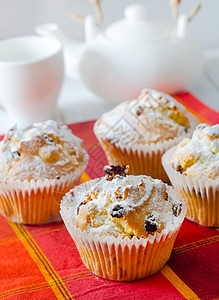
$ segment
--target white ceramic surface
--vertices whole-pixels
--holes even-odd
[[[115,104],[97,96],[90,92],[81,82],[73,81],[67,76],[64,81],[58,102],[58,109],[60,120],[63,123],[83,122],[84,121],[95,120],[100,117],[104,113],[114,108]],[[206,54],[205,67],[205,71],[197,82],[188,90],[204,103],[219,112],[219,49],[213,49]],[[0,110],[0,134],[4,134],[10,127],[8,117],[4,110]]]
[[[51,118],[55,118],[56,110],[56,105],[59,93],[62,85],[64,74],[64,67],[62,47],[61,43],[48,37],[30,36],[24,36],[5,40],[0,42],[0,103],[6,111],[8,115],[11,124],[18,122],[31,122],[45,120]]]
[[[61,31],[57,24],[43,24],[36,27],[36,31],[38,34],[50,36],[63,42],[65,51],[66,71],[69,76],[73,78],[79,77],[86,86],[94,93],[106,99],[116,102],[120,102],[128,98],[132,98],[136,97],[141,89],[145,87],[157,89],[171,94],[182,91],[188,88],[197,80],[203,69],[203,57],[202,52],[198,44],[189,34],[187,17],[184,15],[179,16],[178,23],[176,27],[164,22],[151,20],[147,17],[147,13],[145,7],[139,4],[134,4],[126,8],[125,13],[125,18],[111,25],[102,32],[98,31],[94,19],[90,16],[86,17],[85,22],[85,43],[79,43],[72,41],[64,34]]]

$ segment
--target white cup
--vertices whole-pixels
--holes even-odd
[[[56,114],[56,105],[61,88],[64,76],[64,67],[62,46],[60,42],[51,38],[36,36],[25,36],[5,40],[0,42],[0,103],[9,115],[10,123],[21,122],[28,122],[42,121],[48,119],[55,118]]]

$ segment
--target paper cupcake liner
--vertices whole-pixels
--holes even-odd
[[[161,160],[164,153],[173,146],[178,144],[182,139],[186,137],[190,137],[194,129],[198,123],[198,121],[196,117],[188,113],[190,121],[191,128],[185,135],[173,138],[166,141],[148,144],[144,144],[129,142],[120,141],[109,139],[103,138],[103,132],[99,131],[98,126],[98,120],[94,127],[94,132],[98,139],[106,155],[107,159],[109,163],[115,165],[120,164],[129,165],[129,174],[138,175],[147,175],[161,180],[168,183],[169,179],[162,165]]]
[[[60,202],[64,195],[78,183],[82,174],[88,163],[88,154],[85,152],[84,158],[81,164],[75,172],[62,176],[58,179],[31,180],[31,181],[23,180],[9,180],[0,182],[0,213],[8,219],[13,222],[32,225],[37,224],[43,224],[62,220],[59,212],[60,206]]]
[[[189,176],[186,176],[177,171],[172,167],[171,162],[172,157],[177,147],[173,147],[166,152],[163,157],[162,160],[163,165],[169,177],[172,184],[184,198],[187,204],[187,211],[186,218],[197,223],[205,226],[214,227],[219,227],[219,179],[214,180],[206,178],[193,178]]]
[[[163,229],[161,233],[156,233],[153,235],[149,235],[148,238],[139,238],[134,237],[130,239],[126,237],[122,239],[107,235],[106,236],[84,232],[75,225],[75,220],[77,207],[89,187],[96,183],[99,179],[81,185],[73,189],[71,192],[75,197],[70,201],[67,194],[61,202],[61,208],[60,212],[67,229],[74,241],[84,264],[91,272],[98,276],[115,281],[131,281],[144,278],[157,272],[163,267],[170,257],[174,242],[185,216],[186,210],[186,206],[184,203],[180,216],[175,219],[174,226],[172,230]],[[179,200],[179,195],[170,187],[168,187],[168,194],[174,199]]]

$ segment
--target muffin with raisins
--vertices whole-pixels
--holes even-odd
[[[161,163],[161,157],[168,149],[175,145],[186,136],[190,136],[194,128],[198,123],[197,119],[186,111],[185,107],[180,104],[172,97],[166,94],[154,90],[144,89],[138,99],[121,103],[110,112],[103,114],[101,118],[96,121],[94,128],[94,132],[106,154],[109,164],[129,164],[130,168],[129,173],[135,175],[140,175],[145,174],[162,180],[167,183],[169,180]]]
[[[31,125],[16,125],[11,129],[8,132],[0,143],[0,166],[1,170],[0,177],[0,211],[4,216],[10,220],[18,223],[33,224],[41,224],[50,222],[60,220],[59,207],[62,196],[77,184],[88,162],[88,156],[86,152],[82,147],[82,141],[71,133],[70,129],[65,126],[58,125],[55,121],[50,120],[44,122],[34,123]]]
[[[199,124],[196,128],[191,139],[187,138],[182,141],[178,146],[171,149],[163,156],[163,165],[173,185],[181,194],[187,202],[187,213],[186,217],[191,220],[202,225],[217,227],[219,226],[219,211],[218,207],[219,193],[219,124],[212,126],[205,124]]]
[[[144,175],[139,176],[135,175],[126,175],[126,166],[121,165],[119,166],[108,166],[104,168],[108,175],[104,177],[83,184],[73,189],[65,196],[61,202],[61,215],[65,224],[77,247],[85,266],[92,272],[101,277],[117,281],[129,281],[144,278],[159,271],[164,265],[170,257],[175,239],[185,216],[186,207],[184,202],[180,200],[179,196],[176,192],[161,181]]]

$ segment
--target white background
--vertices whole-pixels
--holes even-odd
[[[83,26],[74,22],[70,16],[73,11],[84,16],[93,13],[93,8],[89,0],[0,0],[0,40],[10,37],[22,35],[33,34],[35,26],[41,23],[48,22],[56,22],[71,36],[83,40]],[[201,3],[202,7],[195,19],[191,22],[190,29],[194,36],[200,43],[204,49],[210,49],[219,47],[219,0],[182,0],[179,11],[188,14],[197,3]],[[172,22],[171,10],[169,6],[168,0],[139,0],[135,1],[131,0],[102,0],[102,4],[104,19],[103,28],[113,21],[117,20],[123,16],[123,11],[126,6],[134,2],[145,4],[148,11],[148,16],[155,18],[162,19]]]
[[[34,34],[34,29],[38,24],[50,22],[58,23],[63,30],[70,36],[82,41],[84,37],[83,25],[74,22],[71,18],[71,13],[75,12],[83,16],[94,13],[93,7],[88,0],[0,0],[0,40],[17,36]],[[201,3],[202,7],[198,14],[190,24],[190,30],[193,36],[199,43],[207,55],[204,72],[200,79],[191,87],[190,91],[197,97],[209,106],[219,111],[219,0],[182,0],[180,7],[179,12],[188,14],[197,3]],[[113,104],[99,98],[90,92],[80,83],[66,78],[63,85],[58,104],[58,119],[63,122],[69,123],[95,119],[101,116],[105,112],[113,108]],[[102,27],[104,29],[109,24],[123,17],[124,8],[128,5],[133,3],[133,0],[102,0],[102,8],[104,21]],[[167,0],[138,0],[137,3],[146,4],[149,18],[162,19],[174,23],[172,19],[171,10]],[[4,133],[11,125],[8,121],[8,117],[5,111],[0,109],[0,134]]]

